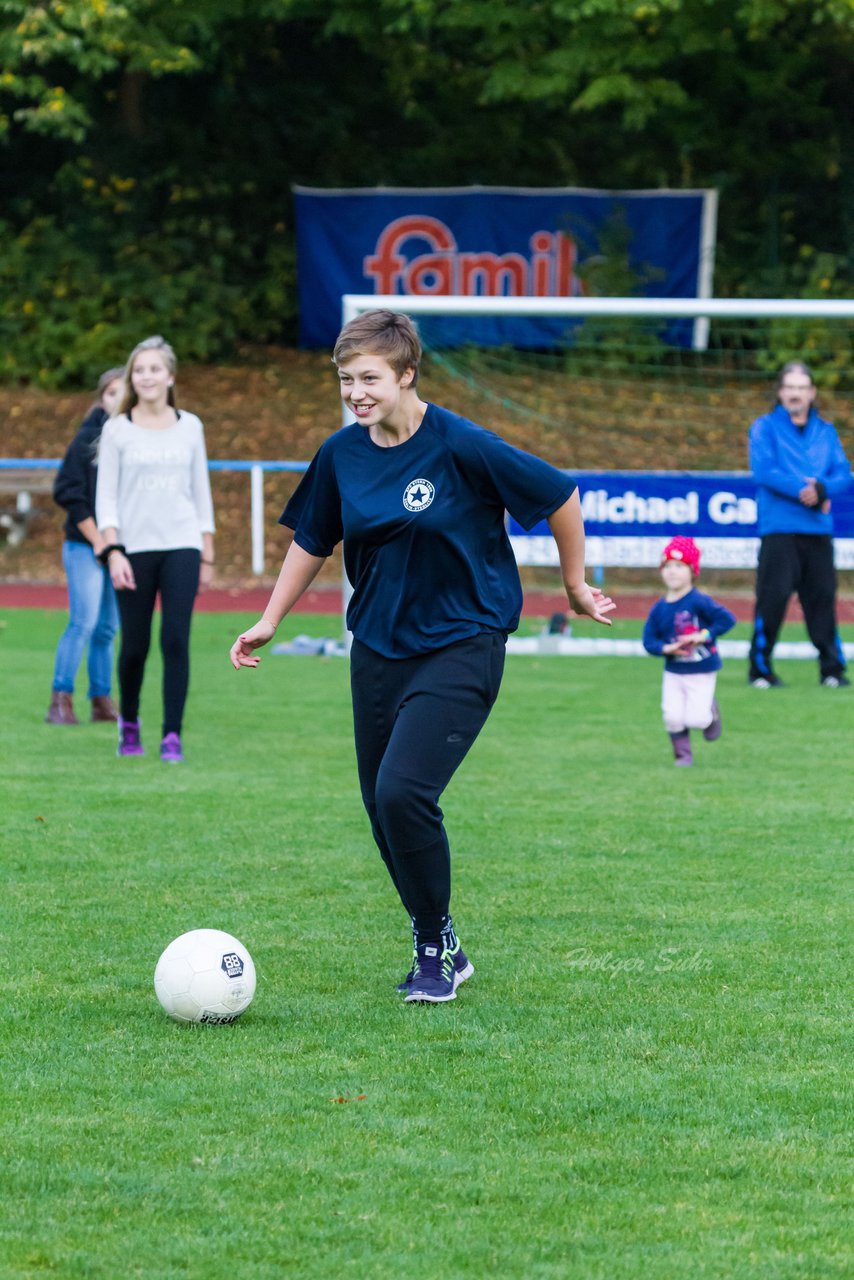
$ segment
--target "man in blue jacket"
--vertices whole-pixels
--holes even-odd
[[[753,687],[764,689],[782,684],[772,668],[772,654],[791,594],[797,592],[808,633],[819,654],[821,685],[833,688],[850,685],[836,622],[836,578],[833,556],[831,500],[846,491],[852,483],[851,468],[833,425],[819,416],[814,405],[817,392],[810,370],[804,363],[796,361],[785,364],[777,382],[778,402],[771,412],[755,420],[749,431],[750,464],[757,487],[760,546],[756,586],[755,619],[749,659],[749,679]]]

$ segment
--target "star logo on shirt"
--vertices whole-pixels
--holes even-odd
[[[431,482],[423,478],[419,478],[410,482],[405,489],[403,497],[403,503],[406,509],[411,512],[419,512],[429,507],[435,497],[435,489]]]

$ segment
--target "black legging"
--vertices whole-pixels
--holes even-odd
[[[356,641],[351,653],[351,677],[357,758],[362,795],[378,848],[400,897],[422,939],[438,939],[449,914],[451,886],[450,854],[439,798],[484,725],[500,688],[506,647],[504,634],[484,633],[422,656],[397,660],[386,659]]]
[[[138,552],[129,555],[136,583],[136,590],[118,590],[117,597],[121,621],[121,643],[118,662],[121,717],[128,721],[137,721],[145,666],[150,644],[152,619],[157,595],[160,594],[162,615],[160,641],[163,658],[163,736],[171,732],[180,733],[189,680],[189,641],[192,612],[199,581],[200,551],[187,548],[178,550]]]

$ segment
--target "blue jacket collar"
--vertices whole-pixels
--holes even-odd
[[[802,434],[817,423],[822,421],[819,416],[815,407],[811,407],[808,415],[807,422],[801,426],[793,422],[790,415],[779,402],[775,407],[772,414],[780,423],[786,424],[800,434]]]

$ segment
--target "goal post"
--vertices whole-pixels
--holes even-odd
[[[765,410],[772,395],[773,378],[787,360],[804,359],[814,370],[823,405],[847,431],[854,385],[854,299],[722,299],[702,298],[445,296],[423,295],[344,295],[341,314],[345,323],[367,310],[379,308],[405,312],[417,320],[430,370],[477,390],[481,398],[527,422],[547,421],[574,442],[568,465],[599,470],[603,460],[583,437],[607,431],[612,465],[639,470],[655,460],[649,442],[666,438],[683,446],[671,468],[734,469],[744,465],[746,424]],[[689,341],[700,320],[705,324],[703,344]],[[630,448],[643,433],[647,447]]]
[[[758,543],[753,481],[746,469],[748,425],[774,403],[774,378],[787,359],[803,359],[814,371],[820,390],[820,412],[834,421],[850,457],[854,423],[854,299],[826,299],[473,296],[348,294],[342,297],[342,322],[375,308],[404,312],[418,322],[432,380],[458,413],[485,423],[578,477],[586,528],[588,564],[598,570],[606,566],[646,568],[656,565],[662,540],[682,531],[698,538],[708,568],[750,569],[755,566]],[[479,345],[475,328],[470,344],[450,346],[431,320],[468,317],[566,319],[565,339],[553,350]],[[556,550],[546,525],[528,533],[510,524],[510,535],[519,564],[556,564]],[[854,569],[854,493],[834,501],[836,567]],[[701,350],[667,340],[674,321],[704,321],[708,341]]]
[[[597,317],[745,319],[808,318],[854,319],[854,299],[730,299],[708,298],[568,297],[564,298],[523,296],[369,295],[346,294],[342,298],[342,321],[346,323],[365,311],[380,309],[404,312],[414,317],[434,315],[456,316],[561,317],[574,318]]]

